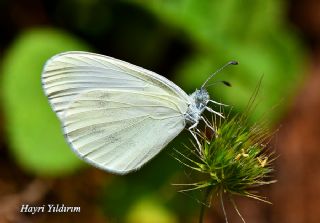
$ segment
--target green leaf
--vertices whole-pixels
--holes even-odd
[[[182,0],[168,1],[152,1],[130,0],[153,13],[157,18],[178,30],[182,31],[181,38],[186,38],[195,50],[176,70],[176,79],[184,88],[192,91],[200,86],[207,77],[228,61],[233,60],[239,61],[239,67],[230,67],[217,75],[216,80],[221,79],[232,83],[233,88],[228,88],[215,86],[209,89],[213,98],[233,106],[239,110],[243,110],[260,78],[264,76],[258,100],[260,104],[256,111],[257,116],[270,110],[272,120],[277,119],[285,108],[285,101],[289,101],[301,80],[301,74],[304,67],[305,54],[301,43],[294,32],[285,21],[283,14],[285,7],[284,1],[274,0],[267,1],[261,0],[252,0],[240,1],[236,0],[214,1]],[[271,107],[280,104],[276,112],[271,113]],[[256,117],[252,115],[252,120]]]
[[[51,109],[47,99],[42,89],[41,82],[41,75],[42,69],[46,61],[52,56],[63,51],[76,50],[87,50],[88,48],[84,43],[68,34],[58,30],[42,28],[30,30],[21,34],[19,38],[15,40],[5,55],[2,74],[3,76],[1,89],[3,94],[3,103],[6,120],[6,128],[9,139],[9,148],[14,158],[25,170],[35,174],[46,175],[60,175],[70,173],[79,167],[82,163],[71,150],[64,139],[60,124],[55,114]]]

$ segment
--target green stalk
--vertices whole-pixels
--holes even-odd
[[[204,216],[205,210],[207,206],[206,204],[209,202],[211,192],[213,188],[214,187],[208,187],[205,192],[204,195],[203,201],[201,205],[199,219],[199,223],[203,223]]]

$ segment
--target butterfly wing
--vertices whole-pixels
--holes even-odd
[[[113,173],[124,174],[139,168],[158,153],[174,138],[182,131],[185,125],[184,115],[181,113],[174,97],[168,97],[160,94],[119,90],[94,90],[82,93],[73,101],[65,111],[63,119],[64,121],[64,131],[67,139],[75,152],[82,158],[95,166]]]
[[[187,110],[189,102],[189,96],[175,84],[160,75],[128,63],[110,57],[84,52],[67,52],[53,57],[45,65],[42,76],[43,87],[53,109],[57,114],[64,127],[65,136],[75,152],[86,161],[98,167],[111,172],[122,174],[138,169],[153,157],[173,139],[185,127],[185,120],[184,115]]]
[[[152,92],[175,96],[184,103],[189,103],[189,96],[179,87],[169,80],[155,73],[145,69],[120,60],[114,58],[92,53],[73,51],[59,54],[51,58],[45,65],[42,75],[42,82],[44,90],[49,99],[52,107],[61,120],[64,111],[70,102],[81,93],[85,91],[97,89],[113,89]]]

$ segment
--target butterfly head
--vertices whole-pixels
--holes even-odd
[[[208,91],[204,88],[200,88],[200,90],[196,90],[194,93],[193,98],[194,96],[194,102],[198,108],[203,108],[201,107],[206,106],[210,98]]]
[[[207,109],[207,110],[212,111],[212,109],[208,108],[207,105],[210,100],[209,92],[205,89],[211,85],[207,85],[208,81],[213,77],[219,72],[223,70],[226,67],[230,65],[236,65],[239,63],[235,61],[230,61],[208,77],[199,90],[198,89],[190,95],[190,103],[188,107],[188,109],[185,115],[185,120],[186,118],[187,123],[191,124],[192,127],[196,126],[201,118],[202,113]],[[228,86],[231,86],[229,82],[223,81],[219,81]]]
[[[200,88],[200,90],[197,89],[197,90],[190,95],[190,104],[187,111],[186,115],[186,119],[190,124],[194,124],[198,122],[200,120],[201,116],[201,115],[205,109],[209,100],[210,99],[209,94],[205,88]]]

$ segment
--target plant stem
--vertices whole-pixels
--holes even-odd
[[[212,187],[208,187],[205,192],[204,196],[203,201],[201,204],[199,219],[199,223],[203,223],[203,220],[206,207],[208,207],[207,204],[209,200],[210,195],[212,190]]]
[[[243,223],[247,223],[246,222],[240,212],[234,200],[230,195],[229,198],[234,208],[241,219]]]
[[[228,220],[225,208],[223,200],[223,192],[221,189],[220,194],[220,200],[223,212],[225,218],[225,222],[228,223]]]

